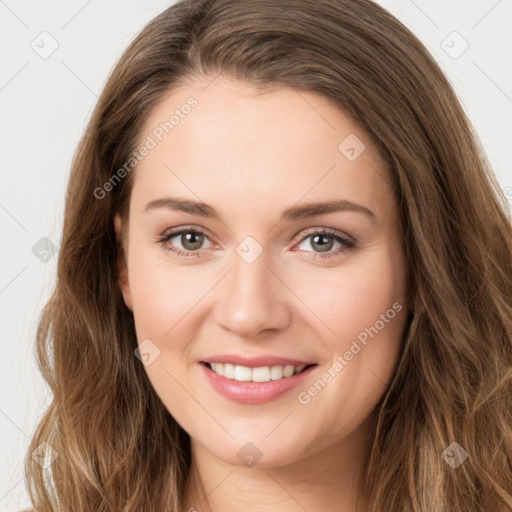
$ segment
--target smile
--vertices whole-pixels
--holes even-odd
[[[262,404],[270,402],[302,383],[318,365],[314,364],[296,366],[292,365],[279,365],[250,367],[225,363],[215,363],[201,362],[199,366],[206,380],[218,394],[235,402],[248,405]]]

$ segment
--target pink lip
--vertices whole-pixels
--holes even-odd
[[[303,361],[295,359],[276,357],[278,356],[260,356],[252,357],[229,354],[221,355],[208,357],[202,360],[202,362],[226,363],[253,368],[268,366],[275,366],[280,365],[284,366],[288,365],[297,366],[312,364],[315,364],[310,361]]]
[[[230,379],[217,374],[208,368],[205,363],[199,363],[206,378],[215,390],[225,397],[241,404],[260,404],[267,403],[275,399],[284,393],[300,384],[311,372],[316,366],[312,366],[297,374],[277,380],[259,383],[255,382],[242,382]]]

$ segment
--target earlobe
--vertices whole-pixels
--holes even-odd
[[[128,277],[128,271],[125,250],[125,245],[123,239],[123,229],[121,216],[117,213],[114,218],[114,227],[116,235],[117,253],[117,273],[118,285],[123,296],[126,306],[133,312],[132,300]]]

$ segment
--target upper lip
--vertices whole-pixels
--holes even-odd
[[[253,368],[268,366],[275,366],[279,365],[283,366],[290,365],[295,366],[310,365],[316,363],[296,359],[283,357],[266,355],[252,357],[232,354],[227,354],[223,355],[217,355],[205,358],[200,362],[211,363],[225,363]]]

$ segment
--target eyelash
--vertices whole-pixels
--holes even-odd
[[[304,232],[304,235],[298,243],[299,244],[313,235],[321,235],[330,237],[341,243],[343,247],[324,253],[314,253],[311,259],[321,259],[325,260],[336,256],[342,253],[348,252],[356,248],[356,242],[342,235],[339,231],[329,228],[313,228]],[[191,251],[186,251],[169,246],[167,243],[171,238],[184,233],[191,233],[203,235],[209,237],[203,229],[189,227],[185,226],[165,233],[158,240],[164,249],[183,257],[197,257],[202,255],[203,250]]]

